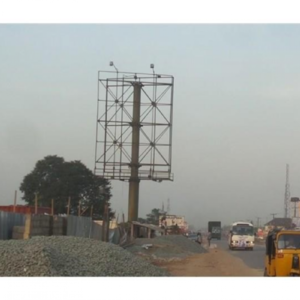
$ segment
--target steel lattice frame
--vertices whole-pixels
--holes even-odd
[[[108,179],[115,179],[125,181],[130,179],[132,157],[131,152],[132,146],[133,110],[133,103],[134,85],[138,84],[141,86],[140,99],[140,118],[139,125],[140,129],[138,178],[141,180],[152,180],[156,181],[173,180],[173,175],[171,171],[172,149],[172,127],[173,105],[173,96],[174,80],[173,76],[165,75],[124,72],[99,71],[98,76],[97,126],[95,157],[95,174]]]

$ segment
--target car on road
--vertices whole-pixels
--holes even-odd
[[[199,233],[190,233],[187,235],[185,236],[190,240],[195,241],[193,242],[197,242],[201,244],[202,242],[202,237],[200,233],[200,238],[198,234]]]

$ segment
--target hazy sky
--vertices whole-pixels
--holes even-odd
[[[241,219],[254,219],[259,216],[263,222],[271,218],[270,213],[276,213],[282,217],[284,212],[284,199],[286,162],[290,164],[290,176],[291,196],[300,196],[300,59],[300,25],[77,25],[2,25],[0,27],[0,101],[1,105],[0,114],[0,205],[13,204],[14,190],[18,189],[24,176],[32,171],[36,162],[48,155],[62,156],[66,160],[81,160],[89,169],[94,170],[97,102],[97,70],[110,70],[109,61],[113,60],[120,71],[150,72],[150,63],[154,63],[157,73],[169,74],[175,77],[174,102],[173,160],[174,182],[141,182],[139,216],[143,217],[153,208],[163,206],[170,197],[171,213],[184,215],[188,221],[197,227],[206,225],[209,220],[220,220],[225,224]],[[117,213],[127,213],[128,184],[112,181],[113,192],[112,205]],[[18,204],[22,195],[18,191]]]

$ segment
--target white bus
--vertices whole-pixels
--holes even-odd
[[[255,237],[253,224],[249,222],[244,222],[241,221],[233,223],[228,237],[228,245],[230,250],[239,249],[249,250],[253,250],[254,246]]]

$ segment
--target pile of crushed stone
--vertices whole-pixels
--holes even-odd
[[[198,253],[206,253],[207,251],[204,247],[197,243],[181,235],[168,235],[164,236],[161,236],[150,239],[146,238],[139,238],[135,240],[133,244],[132,244],[125,248],[130,252],[151,261],[171,261],[184,259],[189,256]],[[152,245],[148,247],[142,247],[145,245]]]
[[[66,236],[41,237],[34,237],[28,240],[16,240],[0,241],[0,276],[73,276],[165,276],[169,276],[166,271],[149,263],[141,258],[135,256],[118,246],[112,244],[85,238]]]

